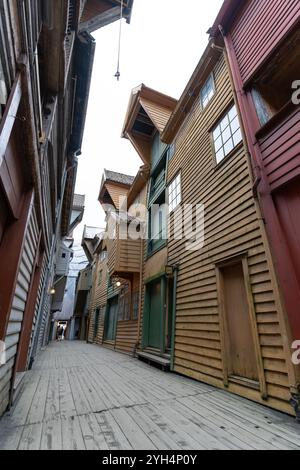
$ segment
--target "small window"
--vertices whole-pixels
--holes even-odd
[[[174,155],[176,151],[176,144],[174,143],[172,143],[169,148],[168,153],[168,160],[171,160]]]
[[[98,286],[100,286],[102,281],[102,270],[100,270],[98,276]]]
[[[66,253],[62,253],[62,258],[65,259],[66,257]]]
[[[209,77],[201,90],[200,94],[200,98],[202,109],[204,109],[206,107],[213,96],[215,91],[213,76],[212,73]]]
[[[242,135],[239,122],[236,106],[234,105],[213,130],[213,135],[214,147],[216,158],[217,163],[221,162],[242,140]]]
[[[172,181],[169,185],[168,188],[168,193],[169,211],[172,212],[181,202],[181,177],[180,172]]]

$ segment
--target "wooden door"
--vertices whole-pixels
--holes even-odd
[[[226,266],[221,268],[224,304],[226,344],[228,371],[229,376],[235,376],[252,380],[258,381],[258,369],[257,364],[248,302],[244,279],[242,261],[235,264]]]
[[[118,310],[118,297],[113,298],[109,303],[108,312],[108,316],[106,324],[106,330],[105,339],[109,341],[113,341],[115,339],[116,333],[116,326]]]
[[[161,336],[163,333],[161,330],[162,321],[161,320],[162,313],[161,296],[161,280],[150,284],[148,288],[149,290],[149,327],[148,346],[159,349],[161,346]]]

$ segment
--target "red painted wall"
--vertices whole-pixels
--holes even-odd
[[[231,35],[234,48],[242,79],[244,83],[248,81],[258,68],[283,38],[293,27],[299,19],[300,11],[300,0],[249,0],[237,18],[234,25],[231,30]]]

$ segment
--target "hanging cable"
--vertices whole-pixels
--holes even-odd
[[[119,82],[120,76],[120,58],[121,46],[122,28],[123,9],[123,0],[121,0],[120,13],[120,18],[119,37],[118,54],[117,71],[115,75],[114,75],[117,79]]]

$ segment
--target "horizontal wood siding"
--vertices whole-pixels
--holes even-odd
[[[263,137],[259,141],[263,161],[267,176],[272,190],[276,189],[295,177],[300,175],[300,135],[299,131],[300,127],[300,107],[295,107],[294,111]]]
[[[140,101],[142,106],[160,133],[162,133],[171,115],[173,110],[169,109],[162,105],[157,104],[152,101],[141,98]]]
[[[9,402],[9,394],[13,370],[18,346],[20,333],[29,290],[37,246],[39,233],[38,225],[34,207],[33,206],[28,225],[20,264],[15,291],[5,339],[6,351],[6,364],[0,367],[0,415],[4,412]]]
[[[299,19],[300,11],[300,4],[299,0],[249,0],[236,21],[231,33],[234,47],[240,68],[243,81],[246,82],[255,73],[257,69],[267,57],[274,49],[280,41],[291,29]]]
[[[130,320],[128,321],[118,321],[117,326],[117,333],[115,347],[116,350],[121,352],[132,353],[135,345],[137,341],[137,330],[138,324],[137,320]]]
[[[219,166],[215,166],[209,129],[213,127],[234,99],[224,59],[221,58],[214,71],[216,87],[216,94],[203,112],[198,99],[179,134],[176,143],[176,153],[169,163],[168,180],[169,182],[181,168],[182,194],[182,203],[205,203],[205,243],[203,249],[196,251],[185,251],[185,240],[176,241],[172,237],[174,219],[171,215],[171,236],[168,247],[168,264],[179,264],[176,313],[175,358],[175,371],[223,388],[223,362],[224,354],[222,350],[216,272],[216,264],[219,260],[235,256],[240,253],[247,252],[251,289],[257,322],[259,341],[267,387],[269,405],[291,413],[292,409],[289,405],[289,385],[287,361],[283,345],[285,334],[280,327],[273,285],[257,213],[252,194],[248,163],[243,147],[239,146],[233,154]],[[260,393],[247,387],[230,383],[229,390],[255,400],[262,401]]]
[[[99,319],[97,336],[95,342],[98,344],[102,344],[103,339],[104,323],[104,318],[107,299],[108,275],[107,260],[100,261],[99,256],[98,256],[93,275],[93,288],[91,297],[89,310],[90,312],[90,317],[88,337],[88,342],[94,342],[94,328],[95,312],[97,308],[100,308],[100,315]],[[101,275],[101,278],[98,277]]]
[[[141,240],[118,240],[117,242],[119,246],[118,249],[118,254],[117,271],[122,272],[135,273],[139,273],[140,269],[141,253]]]
[[[134,292],[139,291],[139,275],[134,275],[131,285],[131,320],[125,321],[118,321],[117,326],[115,349],[118,351],[128,353],[132,353],[138,340],[138,319],[132,320],[133,309],[133,305],[132,301]]]

